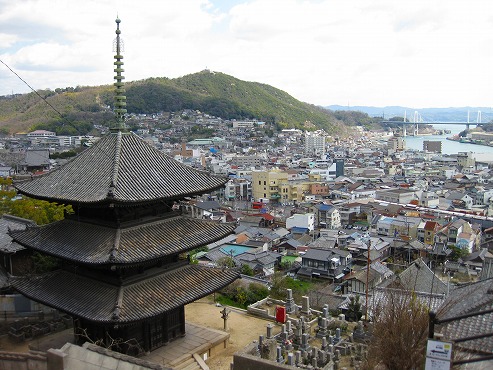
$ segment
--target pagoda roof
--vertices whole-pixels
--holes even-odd
[[[145,142],[135,134],[118,131],[105,136],[91,147],[82,152],[72,160],[43,176],[33,178],[31,181],[17,183],[15,186],[19,192],[31,197],[61,203],[107,203],[120,204],[149,202],[166,199],[177,199],[188,196],[206,193],[221,187],[227,182],[227,178],[218,177],[203,171],[196,170],[177,161]]]
[[[68,219],[37,227],[30,227],[24,230],[11,231],[10,236],[18,243],[25,247],[66,260],[88,265],[123,265],[140,263],[187,251],[221,239],[233,232],[235,225],[230,223],[220,223],[181,216],[176,216],[125,228],[115,228]]]
[[[59,270],[38,276],[22,277],[13,277],[10,281],[13,287],[28,298],[75,316],[99,323],[118,324],[129,324],[157,316],[192,302],[225,287],[241,276],[235,269],[222,269],[212,268],[196,265],[185,265],[171,270],[159,269],[148,270],[141,275],[147,275],[137,281],[117,286],[65,270]]]

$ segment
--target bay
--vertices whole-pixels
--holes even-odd
[[[456,154],[459,152],[471,152],[480,154],[483,153],[491,154],[493,159],[493,147],[473,144],[456,142],[456,141],[447,140],[447,138],[458,134],[467,127],[464,125],[455,125],[436,125],[434,128],[444,130],[450,130],[451,134],[437,135],[407,136],[405,137],[406,147],[408,149],[423,150],[423,141],[427,140],[436,141],[442,141],[442,154]]]

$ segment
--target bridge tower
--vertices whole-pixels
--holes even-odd
[[[405,109],[403,123],[402,128],[402,132],[403,130],[402,136],[405,137],[407,136],[406,125],[407,120],[406,115],[407,117],[407,112]]]
[[[418,111],[416,111],[414,112],[413,123],[413,135],[416,136],[417,136],[419,132],[419,128],[418,123],[420,122],[421,118],[421,117]]]

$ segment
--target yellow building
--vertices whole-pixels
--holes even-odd
[[[310,187],[308,182],[296,182],[290,181],[292,182],[285,181],[280,185],[281,197],[281,201],[285,201],[294,202],[292,201],[301,202],[304,200],[304,196],[310,192]]]
[[[255,200],[267,199],[271,202],[294,202],[292,201],[301,202],[305,201],[305,196],[311,194],[311,188],[314,183],[313,181],[288,181],[288,172],[283,172],[279,170],[273,170],[269,171],[256,171],[252,172],[252,194]]]
[[[252,171],[252,194],[255,200],[263,199],[267,199],[270,201],[278,201],[281,197],[280,183],[287,183],[288,173],[277,170],[272,170],[270,171]]]

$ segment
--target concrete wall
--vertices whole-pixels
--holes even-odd
[[[290,369],[294,367],[274,362],[254,356],[249,354],[258,344],[254,342],[246,347],[242,350],[235,353],[233,357],[233,370],[267,370]]]
[[[45,354],[37,352],[22,353],[6,352],[0,351],[0,369],[5,370],[48,370],[47,363],[47,359]]]

